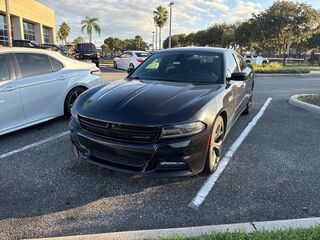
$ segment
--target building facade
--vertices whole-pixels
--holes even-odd
[[[10,0],[10,8],[12,29],[11,29],[13,40],[32,40],[42,44],[46,43],[51,44],[55,43],[56,39],[55,20],[55,14],[53,10],[34,0]],[[0,45],[8,45],[8,39],[7,35],[8,31],[6,19],[6,15],[5,0],[0,0]]]

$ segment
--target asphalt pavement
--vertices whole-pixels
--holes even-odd
[[[299,76],[256,76],[256,84],[252,114],[248,116],[241,116],[227,137],[224,147],[225,151],[233,143],[256,114],[268,98],[272,96],[272,101],[259,121],[241,145],[203,203],[196,211],[188,205],[209,176],[202,174],[193,177],[175,178],[157,178],[136,176],[117,173],[77,160],[72,152],[72,147],[68,135],[29,149],[0,159],[0,239],[9,239],[60,236],[107,232],[195,226],[312,217],[320,216],[320,147],[320,116],[294,107],[287,103],[290,96],[300,93],[320,93],[320,75],[313,75]],[[17,149],[68,130],[68,119],[59,118],[49,122],[2,136],[0,140],[0,155]],[[121,78],[126,72],[114,72],[106,67],[103,71],[105,81]]]

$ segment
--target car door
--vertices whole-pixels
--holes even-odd
[[[235,118],[241,113],[241,109],[240,108],[242,99],[241,90],[243,82],[242,84],[242,82],[230,80],[229,83],[231,85],[233,93],[233,96],[235,100]],[[240,70],[237,62],[232,52],[228,52],[226,55],[226,76],[227,78],[231,77],[231,74],[235,72],[239,72]]]
[[[117,61],[117,67],[121,69],[125,68],[124,67],[124,58],[126,57],[126,53],[122,53],[119,57]]]
[[[243,59],[239,54],[235,53],[234,52],[234,56],[237,62],[240,72],[245,72],[249,77],[249,79],[245,81],[242,82],[239,89],[239,98],[240,104],[239,108],[243,110],[246,106],[248,102],[251,97],[253,85],[253,73],[251,68],[247,66]]]
[[[15,53],[17,64],[20,70],[20,77],[19,81],[21,89],[21,95],[26,121],[31,122],[60,115],[66,89],[68,85],[68,76],[61,70],[54,71],[51,61],[48,55],[36,53]]]
[[[18,126],[23,124],[24,120],[24,115],[21,98],[21,90],[17,80],[15,78],[12,63],[11,63],[9,54],[0,54],[0,134],[4,133]]]
[[[127,70],[128,69],[133,57],[133,56],[132,52],[126,52],[126,55],[124,59],[124,64],[123,69]]]

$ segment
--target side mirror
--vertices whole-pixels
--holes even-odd
[[[127,68],[127,73],[130,74],[134,71],[134,67],[133,66],[129,66],[128,70]]]
[[[232,80],[233,81],[245,81],[249,79],[249,75],[244,72],[235,72],[231,74],[231,77],[227,78],[228,81]]]

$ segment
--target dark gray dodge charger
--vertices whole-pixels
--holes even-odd
[[[216,170],[221,156],[221,151],[225,137],[237,119],[242,114],[249,114],[252,100],[254,84],[254,76],[252,68],[246,65],[242,57],[236,52],[230,49],[208,48],[178,48],[160,51],[152,55],[147,59],[136,69],[128,69],[129,75],[124,79],[91,89],[82,94],[76,101],[72,110],[72,117],[70,121],[71,137],[76,155],[80,158],[106,168],[135,174],[163,176],[182,176],[198,174],[203,171],[210,174]]]

